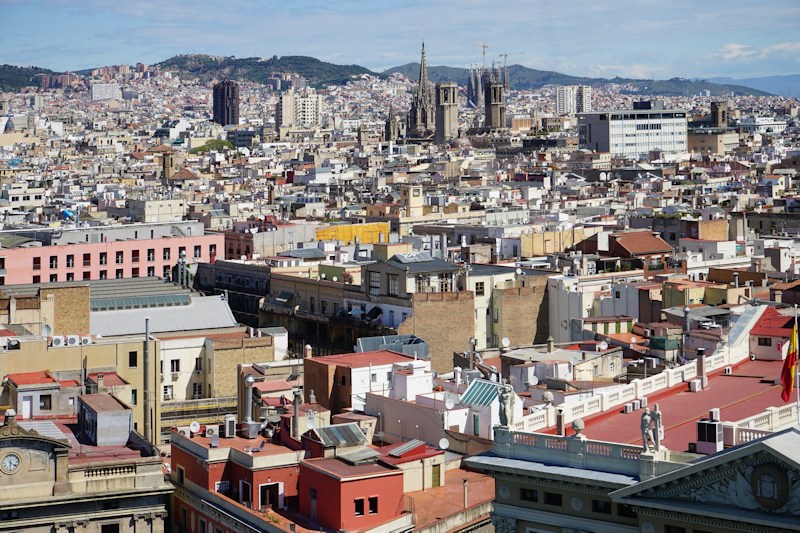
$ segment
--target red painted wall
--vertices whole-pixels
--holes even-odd
[[[349,531],[360,531],[372,528],[384,523],[398,515],[403,493],[403,474],[399,470],[391,475],[342,482],[315,470],[300,462],[300,512],[306,516],[310,516],[310,492],[313,487],[317,492],[317,521],[326,526],[336,529],[345,529]],[[369,514],[368,498],[378,496],[378,513]],[[364,515],[355,516],[355,499],[364,498]]]

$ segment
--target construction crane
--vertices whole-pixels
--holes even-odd
[[[480,47],[482,48],[483,58],[483,67],[485,71],[486,65],[486,50],[489,48],[487,44],[482,42],[476,41],[475,44]]]
[[[503,58],[503,81],[506,92],[509,90],[509,86],[507,66],[507,56],[522,55],[523,53],[516,52],[514,53],[502,53],[497,55]]]

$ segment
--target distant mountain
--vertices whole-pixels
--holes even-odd
[[[745,86],[750,87],[778,95],[797,98],[800,97],[800,74],[772,76],[736,79],[728,77],[723,77],[709,78],[708,81],[716,83],[732,83]]]
[[[288,56],[267,58],[240,58],[203,55],[179,55],[166,60],[158,64],[162,70],[172,71],[198,78],[202,81],[227,78],[235,80],[246,80],[263,84],[273,73],[292,72],[303,76],[311,85],[320,86],[326,84],[344,84],[353,76],[363,74],[375,74],[367,69],[356,65],[338,65],[321,61],[315,58],[303,56]]]
[[[514,64],[508,67],[511,89],[537,89],[549,84],[560,85],[571,85],[580,84],[596,86],[609,83],[628,84],[634,87],[629,92],[633,94],[671,96],[688,96],[702,93],[707,90],[713,95],[733,94],[738,95],[769,95],[765,91],[739,85],[712,83],[702,80],[692,80],[681,78],[674,78],[667,80],[645,80],[622,78],[607,79],[599,78],[577,77],[551,71],[542,71]],[[442,66],[428,68],[429,79],[435,82],[446,81],[454,81],[464,86],[468,80],[468,69]],[[381,74],[388,76],[396,72],[417,80],[419,72],[419,63],[410,63],[386,70]]]
[[[21,67],[5,64],[0,65],[0,91],[5,91],[16,92],[22,87],[35,85],[38,86],[38,82],[35,77],[41,74],[58,74],[50,70],[33,66],[27,67]]]

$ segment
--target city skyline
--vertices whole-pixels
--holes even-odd
[[[117,4],[102,0],[81,2],[1,0],[6,31],[0,38],[0,62],[23,66],[31,65],[63,71],[134,62],[156,63],[177,54],[197,53],[238,57],[304,55],[339,64],[357,64],[377,72],[418,60],[419,42],[426,41],[431,66],[465,67],[482,61],[482,52],[476,41],[488,43],[487,63],[507,52],[509,63],[581,76],[652,78],[729,76],[735,78],[800,73],[800,6],[789,0],[769,0],[756,5],[741,1],[728,2],[724,8],[680,0],[665,3],[649,0],[631,6],[621,1],[598,5],[582,1],[573,3],[569,12],[550,0],[531,5],[521,0],[509,0],[499,8],[482,0],[427,2],[407,0],[389,5],[350,0],[330,4],[313,0],[303,0],[287,5],[235,0],[222,9],[205,0],[194,3],[190,11],[183,7],[146,0]]]

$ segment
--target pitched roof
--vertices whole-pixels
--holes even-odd
[[[630,231],[616,234],[616,245],[621,247],[627,251],[633,256],[658,253],[671,253],[675,250],[667,242],[648,231]]]

